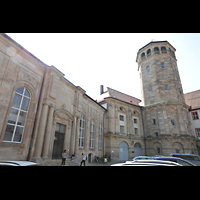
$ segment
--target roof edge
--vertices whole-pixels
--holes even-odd
[[[42,63],[43,65],[48,66],[49,66],[49,65],[45,63],[38,58],[26,49],[13,39],[11,37],[4,33],[2,33],[0,34],[9,40],[20,48],[31,56],[35,59]]]

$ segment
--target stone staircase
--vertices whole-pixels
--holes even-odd
[[[76,161],[71,161],[71,159],[70,158],[66,158],[65,165],[66,166],[78,166],[81,164]],[[49,161],[49,164],[48,162],[47,166],[61,166],[62,160],[60,159],[56,160],[53,160]]]

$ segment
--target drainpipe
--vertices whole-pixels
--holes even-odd
[[[104,118],[107,111],[108,110],[104,111],[103,118],[103,157],[104,155],[105,151],[104,147],[105,149],[104,142]]]
[[[144,111],[144,107],[141,107],[142,114],[141,112],[142,116],[142,124],[144,137],[144,145],[145,155],[147,155],[146,146],[146,139],[145,134],[144,121],[143,113]]]

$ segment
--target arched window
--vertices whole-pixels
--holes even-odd
[[[166,47],[161,47],[161,52],[163,53],[167,53],[167,51]]]
[[[151,49],[148,49],[147,52],[147,56],[148,58],[151,54]]]
[[[83,148],[84,144],[84,139],[85,125],[85,119],[84,115],[81,115],[80,123],[79,134],[79,147]]]
[[[99,131],[99,149],[102,149],[102,137],[103,131],[102,124],[100,124]]]
[[[24,87],[20,87],[16,90],[15,94],[11,109],[4,137],[3,141],[6,142],[16,142],[20,143],[22,139],[23,131],[24,133],[24,128],[26,123],[26,119],[28,114],[29,104],[31,97],[30,99],[30,94],[28,90]]]
[[[144,51],[141,55],[141,60],[145,59],[145,54]]]
[[[159,48],[157,47],[154,48],[154,53],[157,54],[161,53],[159,52]]]
[[[94,126],[94,121],[92,118],[91,123],[90,136],[90,148],[94,148],[94,129],[95,131]]]

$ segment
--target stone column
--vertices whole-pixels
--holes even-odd
[[[41,157],[42,148],[44,139],[45,128],[46,126],[47,116],[48,110],[48,106],[47,104],[43,104],[42,109],[40,124],[38,130],[37,140],[36,143],[35,148],[34,157],[38,157],[37,158]]]
[[[54,108],[51,104],[50,106],[48,115],[47,124],[44,140],[44,144],[43,148],[42,157],[47,158],[48,156],[48,154],[50,139],[52,127],[53,115]]]

